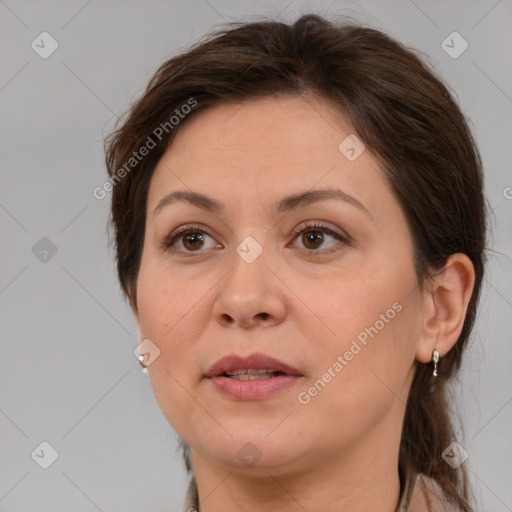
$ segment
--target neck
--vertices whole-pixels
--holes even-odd
[[[388,430],[386,439],[375,438],[361,446],[356,443],[342,453],[331,450],[318,455],[306,454],[302,459],[285,466],[254,467],[245,471],[228,470],[192,450],[193,465],[200,498],[199,512],[210,512],[221,510],[228,512],[248,512],[264,510],[279,512],[303,511],[318,512],[328,510],[348,512],[362,512],[370,510],[378,510],[384,512],[395,512],[400,496],[400,485],[397,456],[400,431],[391,437]]]

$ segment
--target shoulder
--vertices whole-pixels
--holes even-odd
[[[440,486],[434,479],[430,478],[423,474],[418,474],[415,478],[416,480],[409,506],[406,512],[458,512],[458,508],[447,500]]]

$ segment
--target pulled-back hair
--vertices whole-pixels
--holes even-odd
[[[293,24],[271,21],[232,24],[211,34],[187,51],[165,62],[152,78],[142,96],[131,108],[119,128],[105,140],[106,163],[113,186],[110,225],[114,229],[117,270],[121,286],[133,309],[137,311],[136,286],[144,240],[148,188],[153,171],[177,131],[192,117],[211,106],[231,101],[240,101],[277,94],[312,94],[331,101],[345,115],[353,130],[380,163],[389,185],[404,213],[414,244],[414,264],[420,286],[444,267],[450,254],[465,253],[475,268],[475,283],[460,337],[452,349],[442,359],[436,386],[432,392],[432,367],[417,365],[405,412],[399,456],[400,470],[426,474],[438,483],[447,499],[464,511],[470,511],[470,492],[465,464],[454,470],[440,455],[455,438],[448,400],[447,384],[460,367],[461,357],[474,323],[484,269],[485,231],[485,208],[481,159],[465,117],[445,85],[414,52],[380,31],[349,22],[341,24],[330,22],[316,15],[304,15]],[[147,141],[151,134],[156,144],[144,158],[131,163],[121,180],[118,172]],[[169,120],[175,111],[194,102],[194,107],[180,123],[170,127]],[[190,471],[188,447],[183,441],[185,464]],[[168,127],[157,132],[159,137],[153,135],[158,126]]]

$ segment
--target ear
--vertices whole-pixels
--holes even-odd
[[[431,362],[433,350],[437,348],[442,358],[450,351],[457,341],[462,330],[468,305],[472,294],[475,280],[475,274],[473,264],[466,254],[456,253],[449,257],[443,270],[432,279],[425,282],[423,301],[423,322],[420,336],[416,350],[416,359],[425,364]]]

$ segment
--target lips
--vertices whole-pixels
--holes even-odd
[[[269,356],[262,354],[253,354],[247,357],[243,357],[235,355],[226,356],[217,361],[204,375],[208,378],[223,376],[242,376],[242,380],[249,380],[261,378],[268,374],[273,375],[281,375],[302,376],[301,372],[296,368],[283,362]]]
[[[230,355],[219,360],[206,372],[205,376],[214,389],[225,398],[236,401],[244,401],[265,400],[276,396],[302,381],[304,377],[298,369],[283,362],[263,354],[254,354],[247,357],[242,357],[235,355]]]

